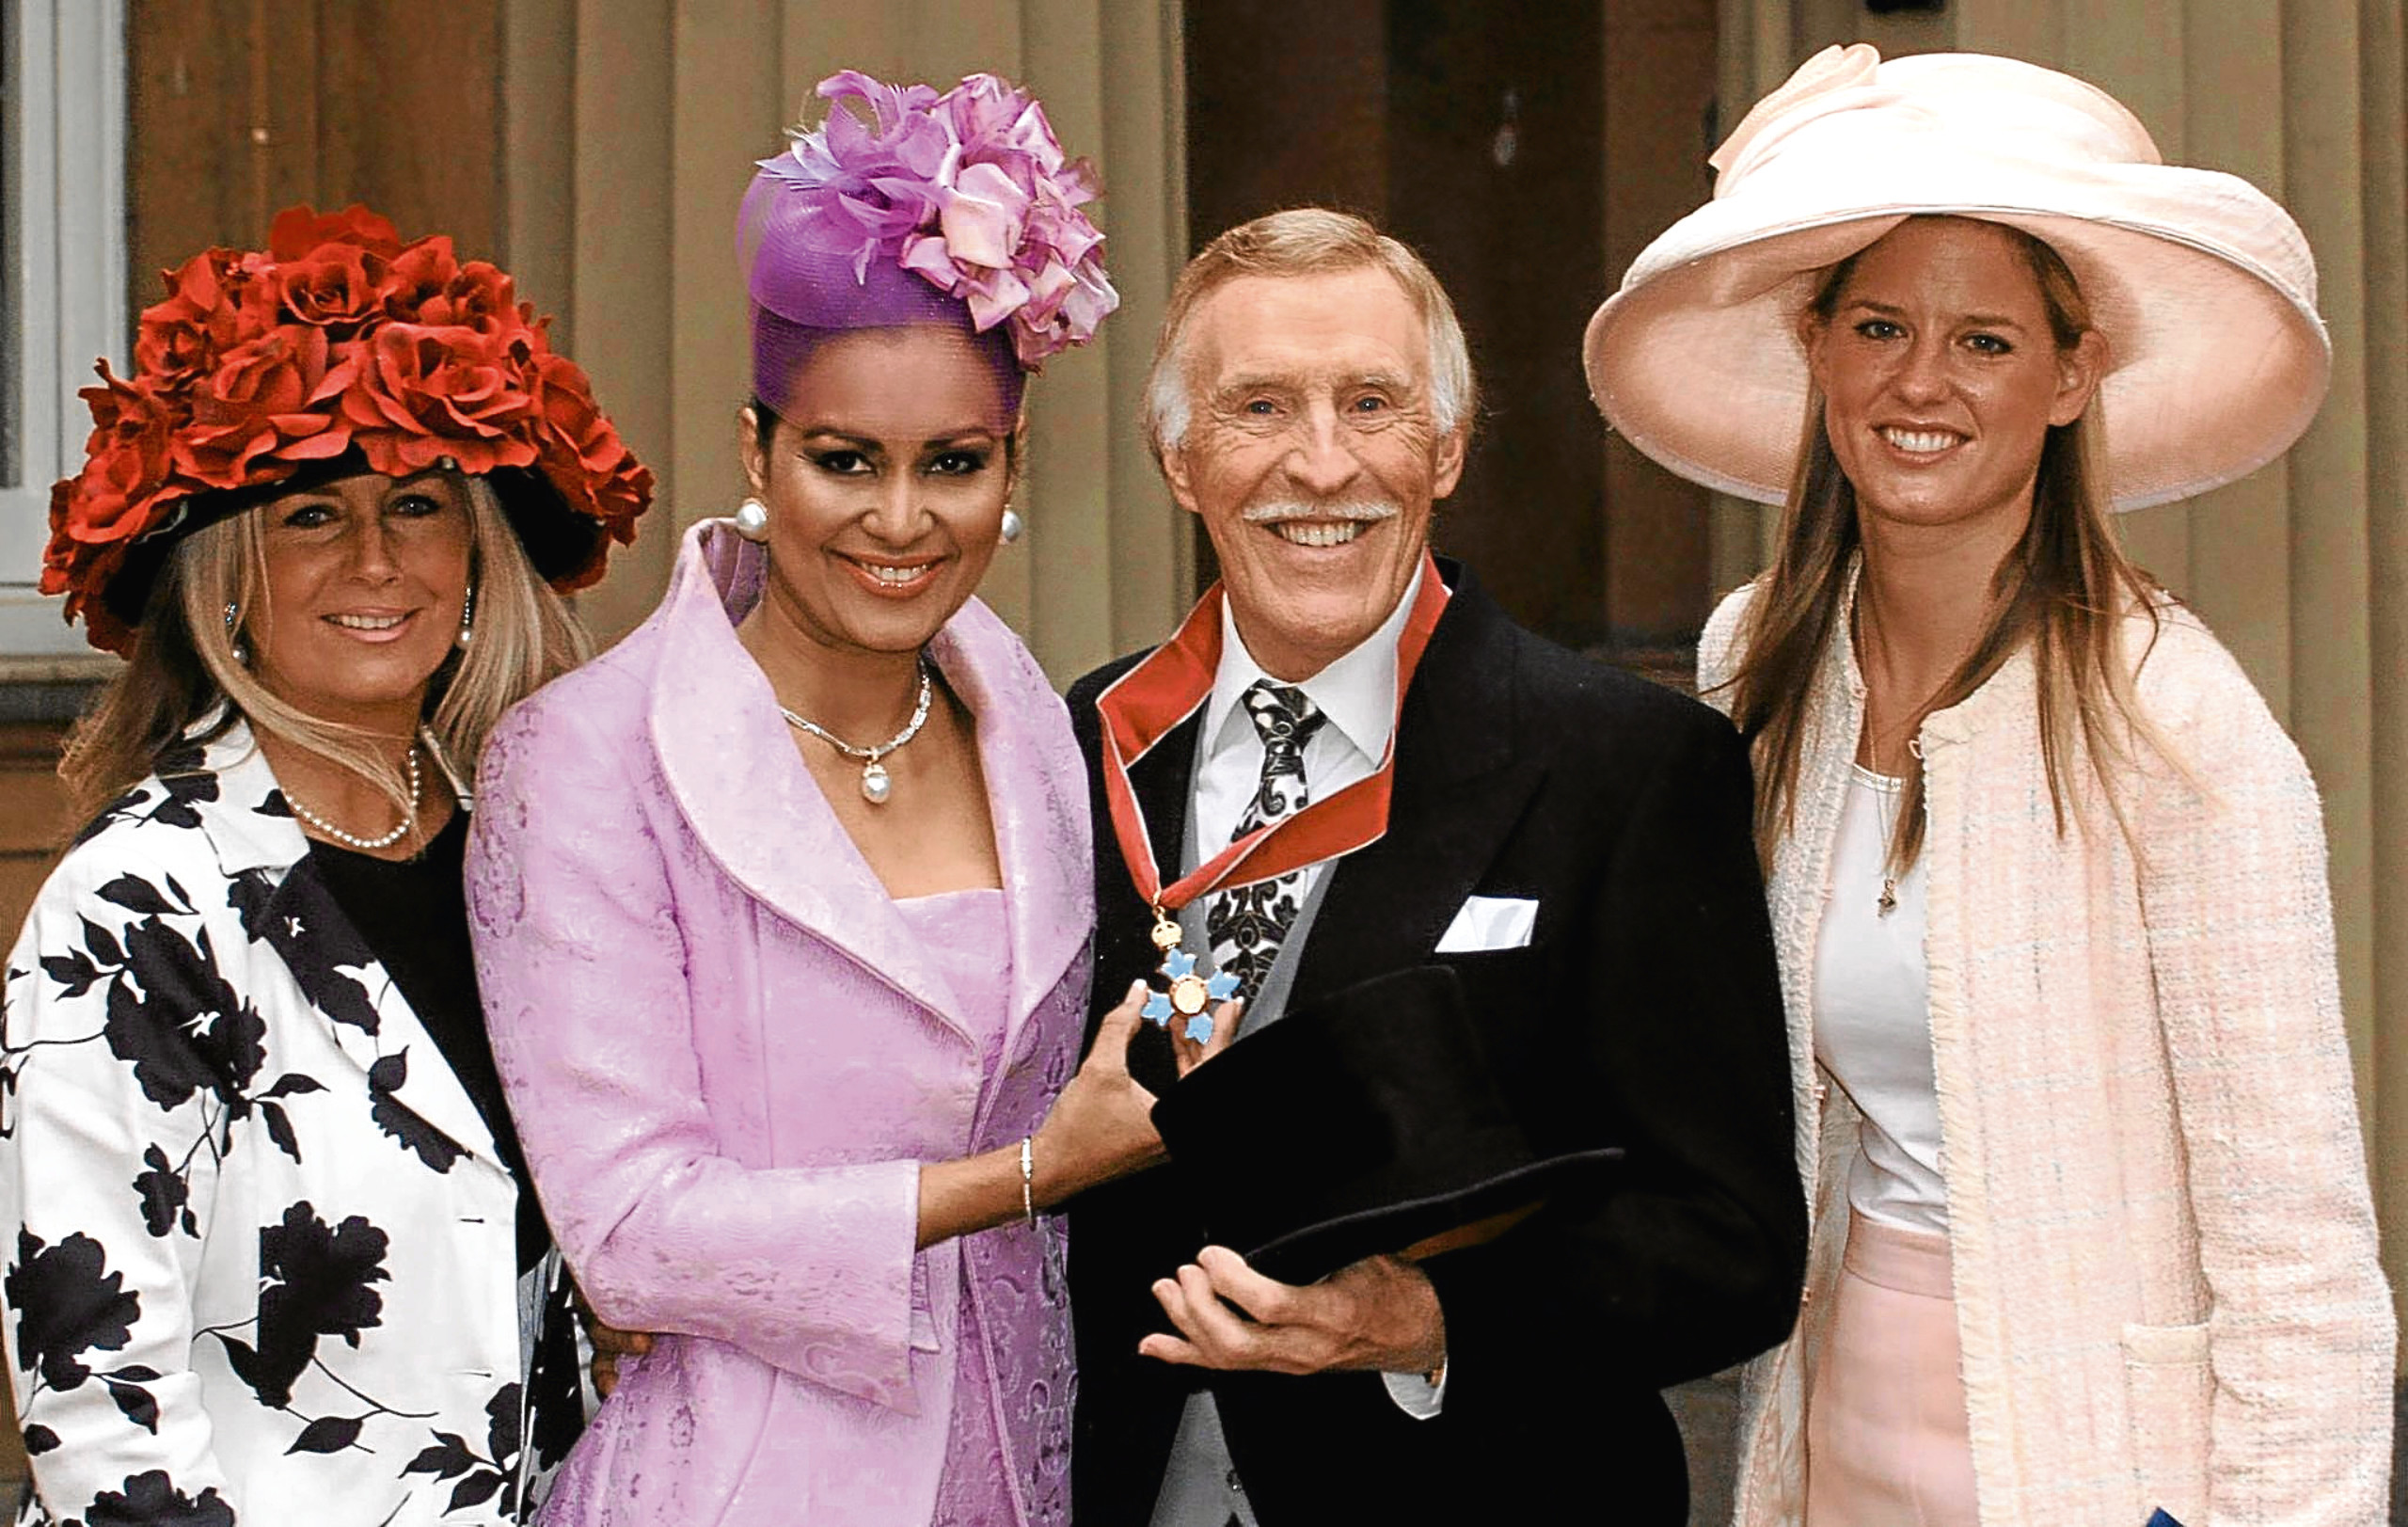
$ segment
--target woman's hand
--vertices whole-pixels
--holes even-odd
[[[1126,1051],[1140,1024],[1139,1010],[1148,995],[1146,984],[1139,980],[1103,1020],[1087,1058],[1059,1096],[1033,1139],[1034,1197],[1038,1206],[1049,1208],[1085,1189],[1162,1162],[1166,1153],[1149,1117],[1156,1097],[1129,1074]],[[1174,1031],[1173,1042],[1181,1076],[1226,1047],[1236,1026],[1237,1002],[1224,1003],[1214,1015],[1212,1039],[1201,1045]]]
[[[590,1325],[589,1331],[594,1353],[590,1373],[597,1397],[607,1400],[614,1391],[618,1380],[618,1362],[622,1357],[640,1357],[650,1352],[654,1339],[649,1333],[623,1331],[596,1320]]]
[[[654,1338],[649,1333],[624,1331],[602,1321],[587,1304],[580,1291],[573,1291],[575,1311],[594,1351],[590,1371],[596,1396],[607,1401],[618,1385],[618,1362],[622,1358],[643,1356],[651,1351]]]

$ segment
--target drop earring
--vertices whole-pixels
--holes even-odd
[[[733,517],[737,532],[747,540],[756,544],[765,543],[768,536],[768,511],[767,506],[758,497],[748,497],[739,503]]]
[[[1000,526],[1000,540],[1006,545],[1019,542],[1024,533],[1025,525],[1022,516],[1014,509],[1007,505],[1003,514]]]
[[[232,659],[237,664],[247,667],[251,657],[246,644],[236,633],[240,612],[239,602],[230,601],[225,605],[223,614],[224,628],[230,639]]]
[[[464,596],[463,612],[455,644],[464,651],[470,645],[473,634],[472,625],[476,599],[476,588],[471,582],[467,588]]]

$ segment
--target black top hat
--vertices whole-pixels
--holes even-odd
[[[1368,979],[1289,1013],[1178,1081],[1156,1104],[1151,1117],[1212,1240],[1239,1250],[1255,1269],[1286,1283],[1307,1283],[1366,1256],[1398,1252],[1427,1239],[1535,1204],[1567,1176],[1593,1173],[1624,1153],[1610,1146],[1540,1156],[1504,1104],[1469,1023],[1459,980],[1446,965],[1423,965]]]

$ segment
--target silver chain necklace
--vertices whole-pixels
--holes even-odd
[[[881,759],[911,740],[921,730],[930,711],[932,688],[927,662],[923,659],[919,665],[919,682],[914,712],[900,732],[882,745],[866,749],[849,743],[781,704],[780,713],[792,726],[824,741],[848,757],[862,760],[861,794],[873,805],[882,805],[891,798],[892,780]]]
[[[409,804],[401,820],[388,832],[374,837],[364,837],[346,832],[312,811],[288,790],[283,793],[286,803],[299,819],[323,835],[352,849],[366,851],[382,850],[400,841],[417,827],[422,778],[415,742],[404,758],[409,793]]]

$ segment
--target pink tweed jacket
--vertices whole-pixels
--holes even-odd
[[[2319,801],[2305,763],[2231,658],[2190,612],[2169,605],[2139,675],[2139,697],[2196,779],[2153,763],[2132,781],[2138,860],[2084,764],[2075,770],[2071,829],[2057,833],[2038,740],[2034,664],[2020,655],[1963,705],[1927,717],[1920,738],[1926,767],[1929,998],[1965,1383],[1983,1527],[2139,1527],[2161,1506],[2189,1527],[2370,1527],[2386,1514],[2395,1320],[2381,1268],[2338,995]],[[1864,691],[1844,625],[1814,680],[1795,829],[1779,846],[1768,886],[1788,1007],[1799,1121],[1798,1162],[1815,1220],[1807,1302],[1794,1339],[1750,1366],[1744,1392],[1737,1521],[1750,1527],[1800,1520],[1805,1378],[1822,1340],[1846,1227],[1846,1172],[1859,1121],[1842,1094],[1818,1081],[1813,1048],[1812,969],[1846,774],[1861,725]],[[1701,689],[1724,707],[1749,588],[1718,609],[1701,644]]]
[[[986,1067],[940,976],[799,760],[766,678],[736,642],[733,622],[757,600],[764,557],[719,520],[689,532],[662,606],[625,642],[512,711],[486,749],[467,874],[479,973],[499,1063],[542,1202],[583,1293],[610,1324],[666,1335],[622,1380],[562,1471],[543,1519],[549,1523],[699,1523],[881,1527],[931,1519],[958,1364],[963,1270],[985,1338],[1017,1527],[1064,1522],[1071,1354],[1057,1220],[1008,1225],[914,1252],[919,1163],[1006,1145],[1032,1132],[1075,1064],[1087,992],[1093,902],[1085,774],[1062,704],[1012,632],[974,600],[932,643],[930,656],[973,712],[1006,889],[1010,1004],[1001,1066]]]

